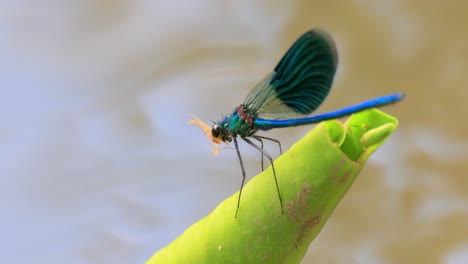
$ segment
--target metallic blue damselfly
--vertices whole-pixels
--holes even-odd
[[[237,136],[262,153],[262,171],[263,169],[263,156],[267,157],[271,164],[281,208],[281,212],[284,213],[282,198],[276,177],[276,173],[272,156],[263,149],[263,140],[268,140],[278,143],[282,154],[281,144],[278,140],[262,136],[256,134],[258,130],[265,131],[271,129],[312,124],[327,120],[339,118],[367,109],[391,104],[400,101],[405,95],[397,93],[379,97],[351,106],[330,112],[311,116],[304,116],[315,111],[325,99],[329,92],[335,75],[338,59],[335,45],[329,34],[317,29],[313,29],[302,35],[286,53],[272,72],[253,88],[242,104],[236,107],[231,114],[227,115],[211,127],[197,118],[188,122],[200,126],[204,132],[214,143],[212,150],[216,156],[221,142],[228,144],[233,141],[242,171],[242,178],[235,217],[237,217],[243,188],[246,176],[245,169],[238,145]],[[260,146],[248,139],[253,138],[259,142]]]

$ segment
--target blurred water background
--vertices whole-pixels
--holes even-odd
[[[207,141],[197,126],[187,125],[191,112],[206,121],[217,120],[241,102],[253,86],[269,72],[293,42],[308,29],[318,26],[329,32],[336,41],[339,53],[339,67],[331,94],[318,112],[327,111],[391,92],[406,92],[407,99],[384,110],[400,119],[400,127],[374,155],[308,251],[303,263],[468,263],[468,80],[466,72],[468,61],[468,2],[458,1],[225,1],[206,0],[186,1],[111,0],[103,1],[5,1],[0,1],[0,258],[5,263],[141,263],[180,234],[192,223],[208,214],[216,205],[238,189],[241,173],[234,151],[223,151],[218,158],[212,157]],[[271,131],[266,135],[280,139],[285,150],[309,130],[311,126]],[[249,177],[259,172],[259,154],[241,143]]]

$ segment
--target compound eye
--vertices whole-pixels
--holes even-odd
[[[214,138],[218,138],[220,134],[220,130],[218,125],[216,124],[212,126],[211,133]]]

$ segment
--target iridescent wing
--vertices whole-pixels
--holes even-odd
[[[335,45],[329,35],[322,31],[315,29],[304,33],[293,45],[287,52],[275,68],[273,72],[268,75],[257,85],[253,89],[245,99],[244,104],[250,111],[249,113],[262,118],[283,119],[300,116],[313,112],[324,101],[330,90],[336,70],[337,64],[337,55]]]

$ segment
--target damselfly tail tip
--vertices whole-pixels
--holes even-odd
[[[399,99],[399,100],[403,100],[406,96],[406,94],[404,93],[399,93],[400,98]]]
[[[402,100],[406,97],[406,94],[404,93],[396,93],[388,95],[389,99],[389,103],[394,103],[398,102]]]

